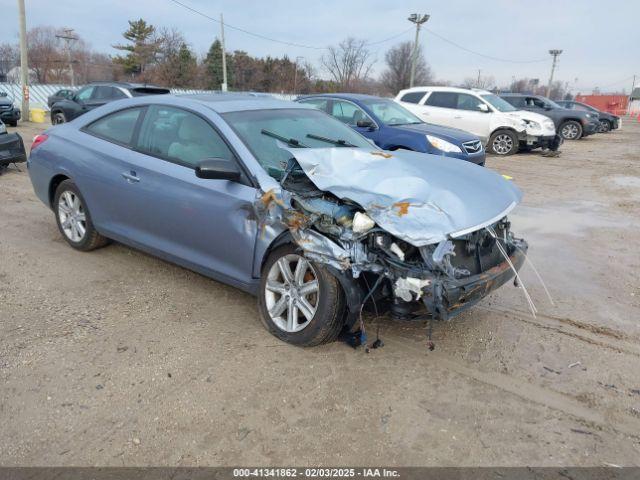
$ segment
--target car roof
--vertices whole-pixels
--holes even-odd
[[[528,97],[547,98],[540,95],[533,94],[515,93],[506,92],[504,93],[500,93],[500,96],[507,97]]]
[[[299,100],[310,98],[336,98],[348,100],[378,100],[380,99],[392,101],[392,98],[385,97],[381,97],[373,95],[353,93],[324,93],[320,94],[316,94],[302,95],[296,99]]]
[[[493,93],[485,89],[467,88],[447,86],[419,86],[417,87],[413,87],[408,89],[404,89],[398,92],[403,94],[413,92],[441,91],[463,93],[488,94]]]
[[[98,81],[96,82],[91,82],[86,84],[85,86],[115,86],[125,88],[167,88],[165,87],[161,87],[157,85],[146,83],[123,82],[119,81]]]
[[[308,109],[315,110],[313,107],[291,101],[281,100],[267,94],[255,93],[234,93],[221,92],[217,93],[195,94],[188,94],[176,95],[170,94],[159,96],[145,96],[136,98],[136,104],[158,103],[158,102],[175,104],[177,106],[184,105],[193,102],[204,106],[218,113],[224,113],[240,111],[277,109]]]

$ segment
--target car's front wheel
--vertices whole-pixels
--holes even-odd
[[[611,129],[611,123],[607,120],[601,120],[600,123],[600,127],[599,131],[602,133],[606,133],[610,131]]]
[[[55,112],[52,117],[52,124],[56,125],[66,123],[66,117],[64,113],[62,112]]]
[[[519,143],[516,133],[510,130],[498,130],[491,135],[488,143],[488,147],[491,153],[502,156],[512,155],[518,151]]]
[[[570,120],[563,123],[560,127],[560,134],[564,140],[577,140],[581,138],[583,131],[582,126],[578,121]]]
[[[338,280],[323,266],[305,258],[299,248],[293,245],[284,245],[273,250],[265,263],[262,271],[258,301],[260,319],[268,331],[281,340],[295,345],[308,347],[330,342],[335,340],[343,327],[344,294]]]
[[[85,201],[78,188],[72,180],[64,180],[57,188],[54,197],[54,209],[56,216],[57,225],[62,235],[69,245],[78,250],[85,251],[89,251],[103,246],[108,243],[108,239],[99,234],[96,230],[93,224]]]

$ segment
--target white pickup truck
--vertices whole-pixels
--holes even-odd
[[[484,90],[439,86],[417,87],[400,91],[394,99],[426,122],[465,130],[480,137],[488,150],[496,155],[509,155],[515,153],[521,148],[535,148],[541,146],[553,139],[556,133],[553,121],[546,116],[517,109],[507,102],[493,93]]]

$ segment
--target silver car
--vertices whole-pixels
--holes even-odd
[[[27,167],[37,196],[53,210],[61,235],[72,247],[86,252],[116,240],[257,295],[259,318],[273,335],[292,344],[310,346],[332,341],[342,332],[361,330],[362,311],[371,307],[403,319],[426,313],[435,319],[449,319],[513,278],[524,261],[527,243],[512,234],[506,215],[519,203],[522,194],[513,184],[492,171],[461,160],[408,151],[384,152],[341,122],[311,107],[258,95],[222,94],[191,96],[151,96],[116,101],[92,111],[67,124],[56,126],[35,138]]]

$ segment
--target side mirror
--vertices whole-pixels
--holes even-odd
[[[479,105],[479,109],[480,111],[485,113],[489,113],[489,108],[486,104],[482,103],[480,104]]]
[[[361,120],[358,120],[356,124],[357,127],[362,128],[368,128],[373,129],[375,126],[373,122],[370,120],[365,119]]]
[[[199,165],[195,168],[195,173],[198,178],[207,179],[215,179],[237,181],[241,178],[241,173],[236,164],[232,161],[219,158],[208,158],[201,161]]]

